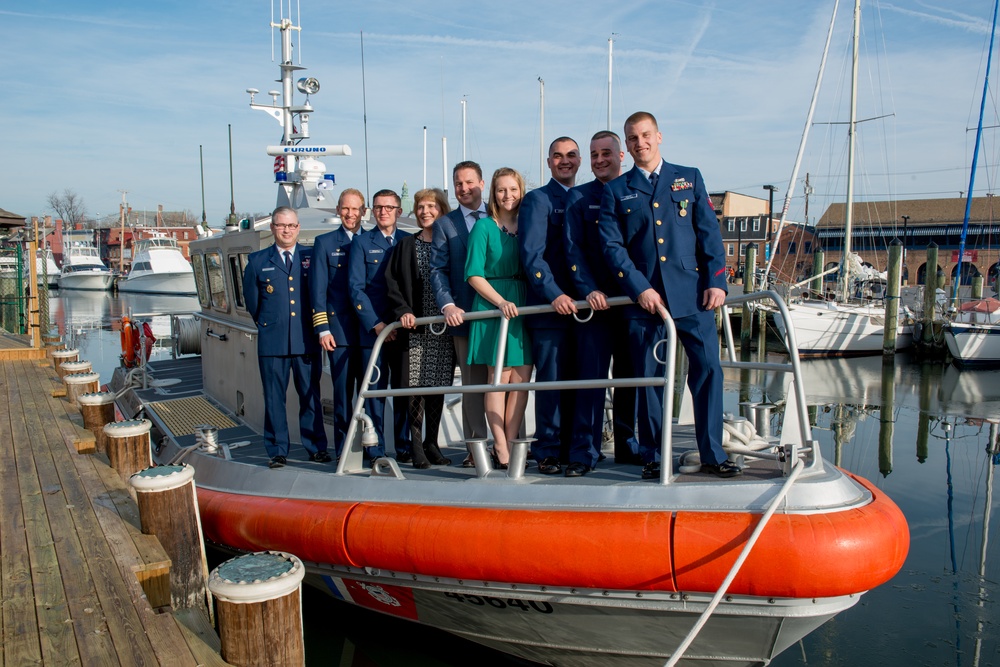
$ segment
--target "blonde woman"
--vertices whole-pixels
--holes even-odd
[[[523,177],[514,169],[500,168],[493,174],[486,217],[480,219],[470,232],[465,274],[467,280],[477,293],[471,310],[478,311],[499,309],[509,322],[502,376],[503,384],[529,382],[532,365],[530,340],[516,309],[526,303],[526,287],[520,264],[517,240],[517,212],[525,190]],[[518,435],[524,415],[527,399],[527,391],[497,392],[487,393],[484,399],[487,421],[494,438],[496,458],[502,469],[507,469],[510,453],[509,442]],[[470,322],[468,363],[496,366],[496,353],[500,324],[499,319],[492,318]]]

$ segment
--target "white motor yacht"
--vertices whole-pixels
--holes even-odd
[[[127,276],[119,281],[118,288],[120,292],[175,294],[196,295],[196,289],[192,266],[184,257],[175,239],[160,232],[150,238],[137,240],[135,244],[132,267]]]

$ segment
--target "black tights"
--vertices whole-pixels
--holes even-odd
[[[411,441],[415,444],[422,442],[426,444],[436,444],[443,410],[444,398],[443,394],[424,396],[409,396],[408,407],[410,422]],[[426,437],[422,437],[422,425],[426,418]]]

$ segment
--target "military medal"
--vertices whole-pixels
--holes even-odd
[[[267,285],[266,290],[269,294],[274,292],[274,289],[272,285]]]
[[[680,206],[679,215],[684,218],[687,214],[687,207],[689,202],[686,199],[679,202],[679,208]]]

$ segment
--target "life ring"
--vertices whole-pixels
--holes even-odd
[[[140,341],[139,330],[138,326],[127,316],[122,318],[121,327],[121,362],[123,367],[128,368],[133,368],[138,365],[138,358]]]

